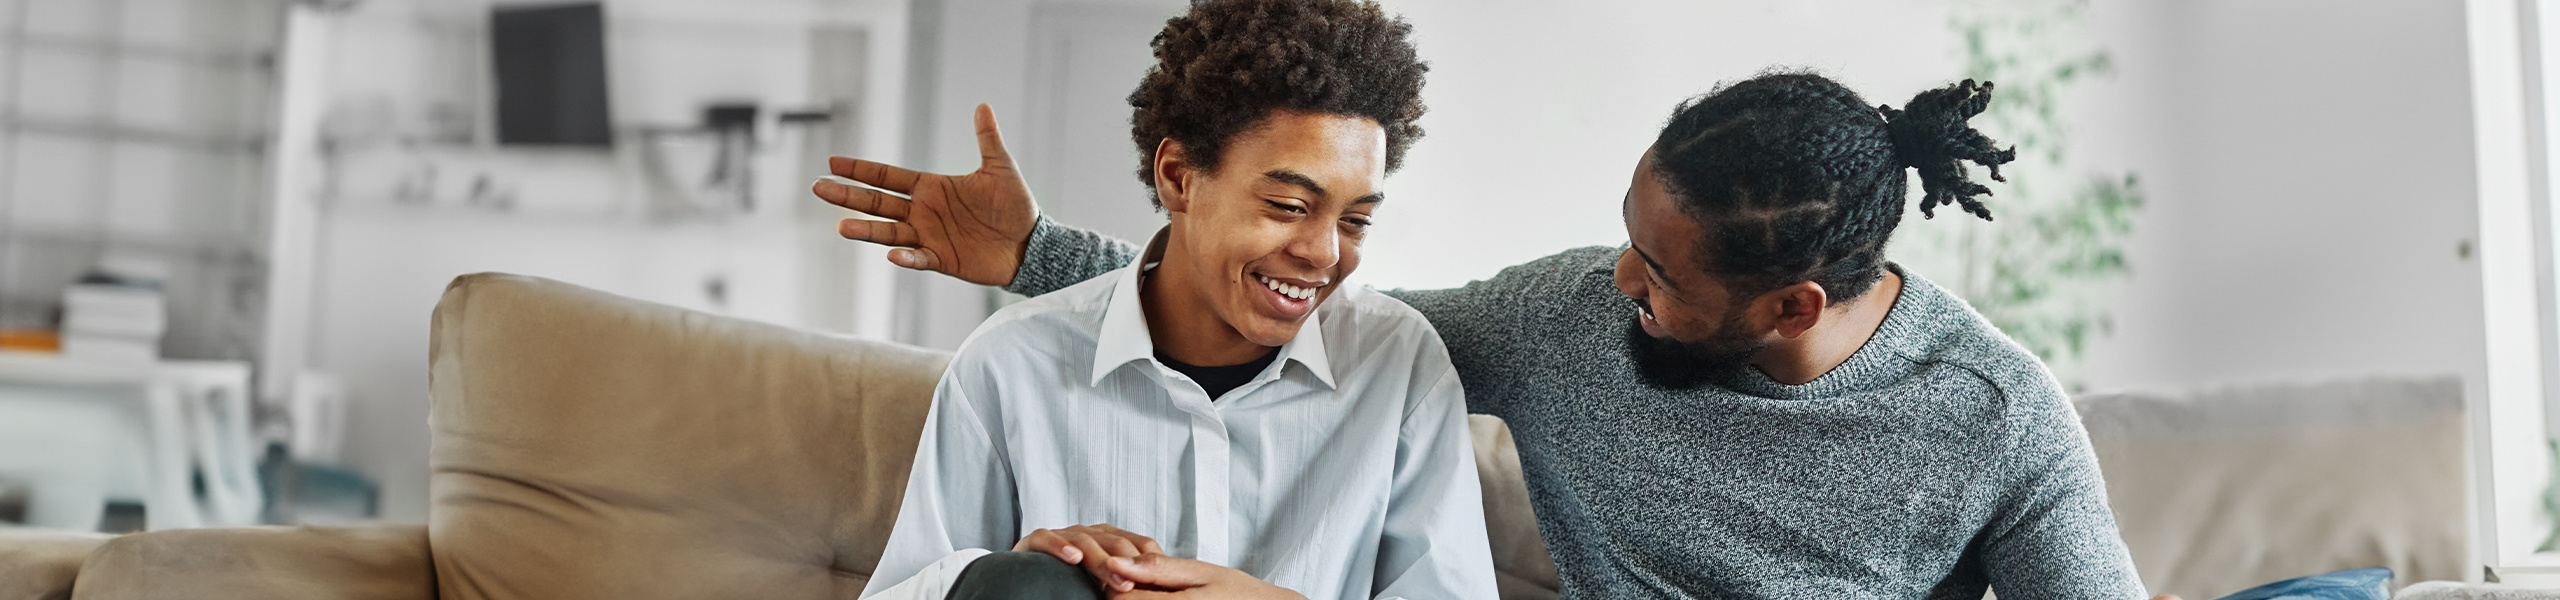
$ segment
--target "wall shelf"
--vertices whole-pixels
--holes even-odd
[[[249,70],[272,75],[275,57],[271,51],[192,48],[173,45],[123,43],[113,41],[29,32],[23,34],[0,32],[0,44],[15,42],[19,48],[106,57],[151,59],[213,68]]]
[[[57,23],[48,31],[30,30],[29,0],[0,0],[0,8],[17,18],[0,20],[0,322],[40,326],[56,312],[64,288],[88,271],[115,264],[161,278],[169,296],[170,323],[162,345],[170,357],[242,359],[257,356],[265,302],[262,293],[270,268],[265,190],[273,147],[274,91],[280,84],[281,33],[288,1],[144,3],[131,0],[70,0],[99,18]],[[24,90],[67,90],[99,116],[56,115],[26,103]],[[169,216],[168,232],[136,231],[127,212],[156,210],[146,220]],[[178,190],[183,199],[117,195],[122,190]],[[53,156],[62,141],[102,150]],[[172,34],[144,34],[139,31],[173,23],[184,24]],[[30,221],[30,215],[55,215],[61,220]],[[121,152],[125,146],[145,151],[138,157]],[[223,170],[209,180],[201,169]]]
[[[127,125],[101,119],[59,119],[0,114],[0,133],[44,135],[102,141],[139,143],[172,146],[221,153],[262,154],[267,142],[263,136],[227,136],[193,133]]]
[[[0,234],[22,243],[49,246],[90,246],[171,256],[195,257],[204,261],[225,262],[234,259],[246,259],[252,262],[263,262],[264,246],[244,236],[200,233],[144,233],[46,227],[18,226],[0,228]]]

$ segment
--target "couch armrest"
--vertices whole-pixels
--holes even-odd
[[[6,528],[0,528],[0,600],[63,600],[71,597],[74,581],[85,559],[94,550],[112,537],[104,534]]]
[[[424,525],[369,525],[352,527],[270,527],[168,530],[125,535],[109,541],[90,554],[79,575],[76,599],[101,600],[184,597],[205,599],[256,598],[323,598],[357,600],[433,600],[437,592]]]

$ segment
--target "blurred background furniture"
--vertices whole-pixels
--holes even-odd
[[[0,577],[77,568],[82,598],[145,598],[184,588],[193,597],[493,598],[702,597],[853,598],[867,582],[892,522],[930,393],[948,354],[874,340],[820,334],[649,303],[533,277],[481,273],[455,279],[434,311],[430,366],[433,504],[429,525],[152,531],[106,540],[87,553],[14,551],[12,538],[0,534]],[[2260,583],[2349,568],[2390,565],[2407,581],[2460,578],[2465,561],[2462,411],[2456,384],[2438,379],[2367,379],[2158,393],[2094,394],[2080,399],[2126,537],[2149,586],[2200,600]],[[1480,415],[1471,419],[1499,583],[1506,600],[1556,597],[1555,571],[1538,536],[1507,428]]]
[[[91,531],[101,528],[109,501],[132,501],[143,507],[141,528],[155,529],[256,524],[263,498],[256,474],[257,453],[251,433],[250,368],[246,363],[222,361],[103,361],[28,354],[0,354],[0,477],[23,481],[29,488],[26,522],[37,527]]]

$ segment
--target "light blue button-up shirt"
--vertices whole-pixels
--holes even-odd
[[[999,311],[966,340],[937,388],[894,530],[864,598],[940,600],[965,564],[991,550],[1006,550],[1032,529],[1108,523],[1159,540],[1170,554],[1228,566],[1312,598],[1476,599],[1497,597],[1461,386],[1439,337],[1418,312],[1365,286],[1346,286],[1317,308],[1264,372],[1213,402],[1197,383],[1157,361],[1137,292],[1144,269],[1136,265]]]

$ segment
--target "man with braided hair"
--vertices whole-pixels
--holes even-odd
[[[1979,598],[1988,588],[2012,598],[2127,599],[2145,595],[2113,521],[2093,451],[2063,391],[2043,366],[1951,293],[1884,259],[1883,251],[1904,210],[1908,170],[1921,173],[1923,214],[1945,204],[1989,220],[1988,188],[1968,179],[1962,160],[1995,169],[2013,157],[1966,124],[1991,100],[1993,86],[1970,81],[1921,93],[1898,110],[1875,105],[1820,74],[1779,71],[1728,84],[1680,104],[1635,169],[1621,208],[1630,240],[1625,246],[1571,249],[1451,290],[1389,290],[1433,322],[1466,386],[1469,411],[1500,416],[1512,427],[1541,530],[1569,598]],[[917,186],[897,223],[846,229],[845,237],[892,245],[891,262],[1035,296],[1092,276],[1133,254],[1134,247],[1039,217],[1028,194]],[[934,182],[1013,178],[984,171],[959,178],[917,175]]]
[[[1141,177],[1170,224],[1107,274],[998,311],[964,342],[935,390],[896,523],[864,596],[876,600],[964,600],[1076,598],[1477,599],[1497,594],[1458,378],[1439,337],[1418,312],[1371,289],[1341,285],[1358,265],[1361,241],[1384,202],[1382,182],[1417,136],[1424,66],[1407,40],[1409,26],[1370,3],[1351,0],[1210,0],[1169,21],[1153,43],[1158,61],[1130,97]],[[886,166],[847,163],[853,177],[902,189]],[[989,108],[977,113],[990,161],[1003,161]],[[854,205],[851,189],[819,187],[820,194]]]

